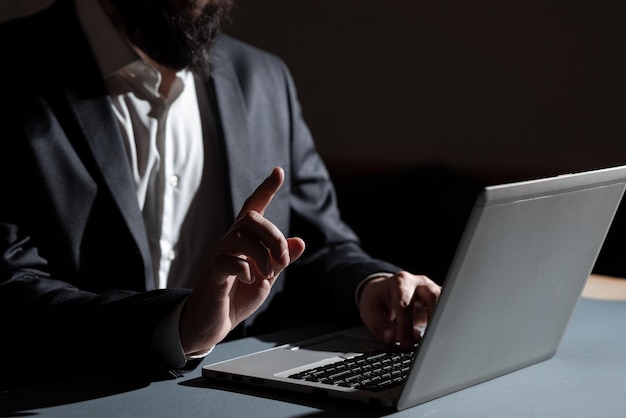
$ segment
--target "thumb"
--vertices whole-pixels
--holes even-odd
[[[304,241],[301,238],[293,237],[291,238],[287,238],[287,242],[288,246],[290,263],[292,263],[298,259],[304,252],[306,246]]]

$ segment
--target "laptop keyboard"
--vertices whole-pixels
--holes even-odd
[[[404,382],[413,360],[414,352],[379,352],[353,357],[337,362],[299,372],[289,376],[291,378],[372,391],[382,391],[394,386],[400,385]]]

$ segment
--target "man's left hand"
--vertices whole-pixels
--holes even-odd
[[[420,329],[426,324],[432,313],[441,292],[441,287],[424,275],[416,275],[403,271],[391,276],[375,278],[366,283],[360,295],[359,306],[360,315],[363,322],[373,335],[387,344],[399,343],[402,348],[409,349],[417,343],[421,337]]]

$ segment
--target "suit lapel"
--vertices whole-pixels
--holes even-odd
[[[241,207],[255,186],[257,179],[253,178],[253,172],[250,168],[253,160],[248,144],[250,135],[246,118],[247,113],[244,100],[240,86],[230,62],[222,58],[222,52],[218,43],[215,49],[215,68],[213,80],[216,96],[214,102],[217,108],[217,113],[223,134],[224,147],[227,161],[227,174],[232,197],[233,216],[237,215]]]
[[[56,81],[64,87],[58,92],[75,121],[102,177],[110,195],[119,210],[128,229],[135,242],[144,264],[145,284],[148,289],[154,288],[151,258],[143,220],[135,192],[135,187],[127,160],[127,154],[113,114],[99,69],[91,54],[90,48],[85,39],[76,15],[73,1],[56,1],[48,10],[54,16],[45,21],[57,22],[65,27],[65,31],[56,32],[50,28],[55,45],[66,45],[60,51],[54,47],[55,53],[60,53],[58,59],[67,64],[62,68],[70,68],[74,70],[55,73]]]
[[[134,185],[122,139],[118,129],[108,101],[105,96],[98,96],[83,98],[69,92],[68,102],[84,135],[86,143],[101,173],[110,195],[118,208],[141,254],[146,272],[145,279],[147,290],[155,287],[152,271],[152,265],[144,223],[138,203]],[[103,119],[108,123],[102,123]]]

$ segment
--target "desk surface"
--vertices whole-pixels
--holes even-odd
[[[582,298],[578,305],[556,357],[549,360],[398,413],[361,406],[311,398],[261,389],[234,387],[218,387],[200,377],[199,369],[177,380],[138,385],[124,381],[82,380],[64,381],[49,385],[41,385],[0,394],[0,417],[39,415],[49,417],[175,417],[312,417],[383,416],[387,415],[431,417],[623,417],[626,410],[626,397],[623,390],[626,384],[626,302],[592,300]],[[217,361],[273,345],[273,343],[256,339],[246,339],[218,345],[207,361]]]

